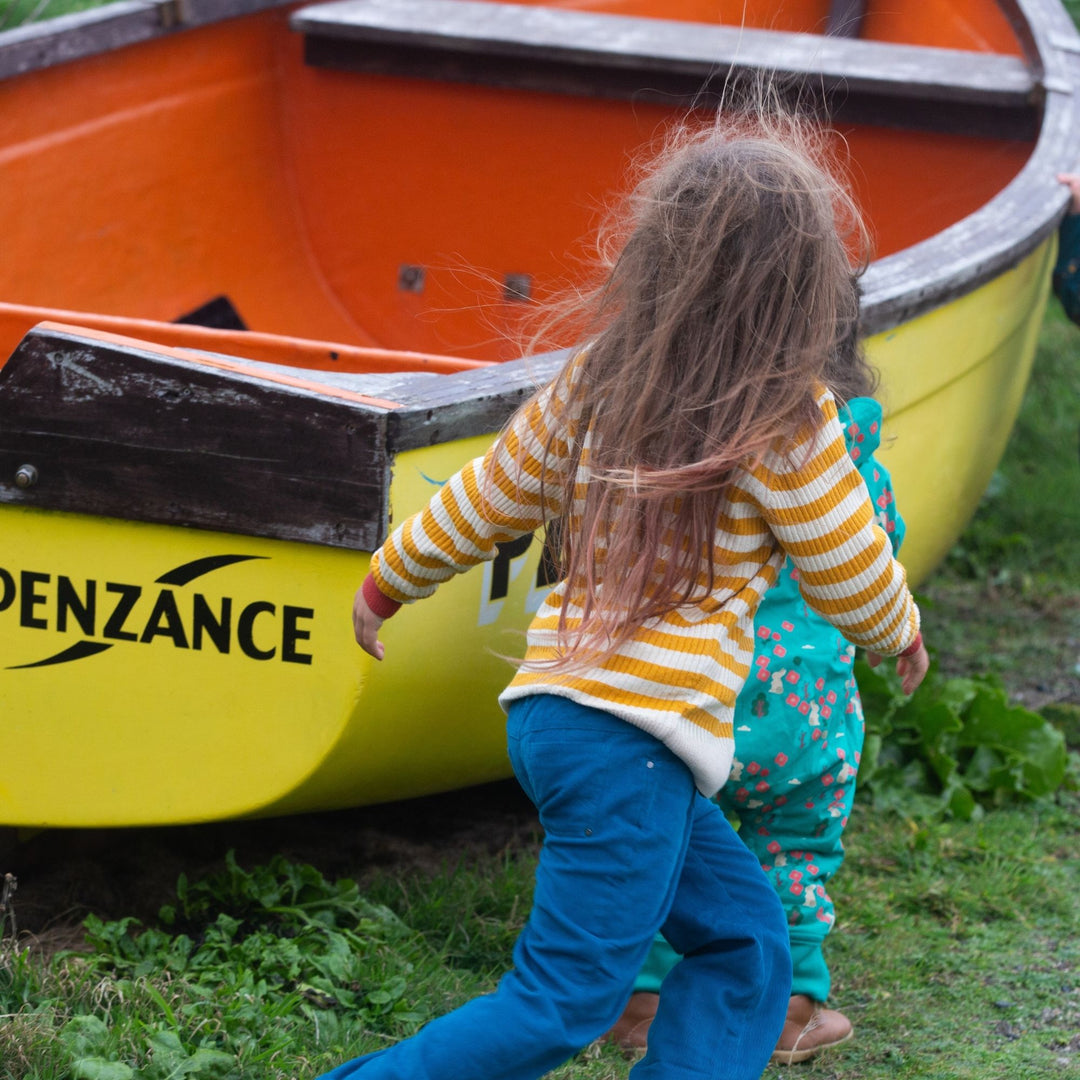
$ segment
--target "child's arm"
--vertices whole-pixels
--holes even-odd
[[[903,568],[894,560],[888,538],[876,523],[866,487],[847,452],[832,397],[826,392],[820,400],[824,424],[816,433],[792,449],[768,455],[754,471],[760,508],[771,531],[799,569],[800,589],[807,604],[841,631],[849,640],[875,653],[903,657],[899,664],[906,692],[911,692],[923,678],[928,662],[919,631],[919,612],[907,587]]]
[[[400,525],[373,556],[369,573],[353,600],[353,625],[358,645],[380,661],[385,653],[377,634],[383,622],[405,604],[431,595],[443,581],[497,555],[497,545],[534,531],[559,512],[561,493],[558,466],[566,457],[566,439],[557,436],[546,459],[545,452],[549,440],[547,392],[523,407],[511,422],[506,439],[496,444],[487,454],[468,463],[433,495],[427,506]],[[525,466],[518,471],[515,459],[520,452]]]
[[[355,594],[353,606],[353,621],[355,638],[360,647],[378,660],[382,660],[384,655],[384,645],[377,637],[383,622],[401,606],[380,593],[370,574]],[[386,611],[381,615],[376,611]]]
[[[1070,193],[1070,201],[1068,210],[1068,214],[1073,215],[1080,214],[1080,174],[1072,173],[1062,173],[1057,175],[1057,180],[1068,188]]]

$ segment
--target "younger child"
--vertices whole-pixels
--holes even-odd
[[[853,668],[854,647],[803,601],[798,588],[799,574],[789,560],[758,608],[754,668],[738,699],[735,712],[735,756],[731,777],[716,799],[727,816],[739,819],[739,834],[761,864],[776,889],[787,916],[794,971],[788,1018],[773,1055],[774,1062],[791,1065],[848,1040],[854,1030],[844,1014],[824,1007],[832,982],[822,947],[836,916],[825,886],[844,859],[842,833],[848,821],[864,736],[864,720]],[[883,410],[871,397],[857,397],[839,410],[849,454],[865,481],[879,522],[898,553],[906,527],[897,510],[888,472],[873,455],[879,445]],[[628,1049],[644,1048],[663,979],[680,958],[659,935],[635,984],[635,992],[611,1037]]]
[[[843,441],[832,390],[844,395],[844,372],[834,369],[837,340],[856,319],[848,254],[836,222],[855,210],[839,185],[810,157],[793,122],[786,132],[712,129],[683,137],[636,189],[629,235],[588,314],[588,329],[562,371],[515,414],[489,453],[464,467],[382,545],[353,603],[354,632],[360,646],[381,660],[380,625],[404,603],[424,598],[450,577],[496,555],[496,545],[558,521],[562,577],[529,627],[525,658],[504,693],[510,760],[545,829],[532,910],[498,989],[430,1022],[410,1039],[337,1067],[327,1077],[376,1080],[532,1080],[558,1065],[615,1024],[657,931],[685,957],[671,974],[634,1080],[759,1080],[786,1019],[791,976],[787,929],[775,891],[711,799],[731,771],[733,706],[753,660],[755,610],[789,555],[799,570],[803,598],[852,640],[897,660],[906,691],[915,689],[928,667],[914,602]]]

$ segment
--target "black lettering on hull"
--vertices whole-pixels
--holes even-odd
[[[138,634],[123,629],[125,623],[142,593],[142,587],[137,585],[131,585],[109,582],[105,587],[107,592],[119,594],[119,599],[116,605],[105,624],[102,636],[110,639],[132,641],[138,640]]]
[[[94,578],[78,583],[69,576],[32,570],[12,571],[0,566],[0,614],[14,607],[13,615],[21,627],[66,633],[75,628],[89,640],[99,633],[106,641],[82,640],[40,660],[9,666],[7,670],[52,666],[95,656],[113,647],[114,642],[138,643],[195,651],[214,649],[221,655],[231,654],[234,642],[242,656],[262,662],[271,661],[311,666],[314,654],[303,650],[303,643],[311,640],[315,608],[257,600],[240,607],[230,596],[209,599],[202,592],[178,595],[174,587],[147,591],[142,585],[108,581],[102,587]],[[229,554],[202,558],[180,565],[156,578],[155,584],[181,587],[211,572],[265,556]],[[99,616],[105,620],[99,631]]]

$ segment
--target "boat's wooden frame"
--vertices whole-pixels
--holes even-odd
[[[299,11],[291,22],[306,35],[309,62],[350,69],[470,81],[528,89],[704,104],[719,100],[728,81],[765,69],[839,119],[891,126],[1030,137],[1039,132],[1036,148],[1020,176],[987,206],[950,229],[898,255],[873,262],[864,279],[863,324],[866,334],[878,333],[968,292],[1034,250],[1059,225],[1067,200],[1054,174],[1071,169],[1080,158],[1080,119],[1074,92],[1080,78],[1080,36],[1057,0],[1007,0],[1025,54],[1024,58],[800,34],[792,34],[510,5],[432,0],[354,0],[348,5],[321,5]]]

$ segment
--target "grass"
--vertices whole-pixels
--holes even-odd
[[[833,895],[842,919],[830,943],[830,961],[836,974],[834,994],[859,1028],[859,1041],[834,1062],[824,1058],[806,1069],[805,1076],[881,1077],[989,1080],[1062,1075],[1080,1068],[1080,944],[1075,933],[1077,873],[1070,837],[1076,833],[1077,807],[1074,799],[1054,808],[996,811],[977,824],[948,824],[922,830],[896,818],[886,823],[857,814],[848,834],[849,858]]]
[[[0,1077],[7,1080],[156,1080],[185,1076],[229,1080],[302,1078],[414,1031],[420,1022],[493,987],[528,909],[536,848],[525,843],[513,851],[402,878],[384,871],[361,893],[348,882],[328,883],[316,869],[276,859],[266,868],[229,866],[211,878],[182,885],[158,924],[143,929],[126,920],[89,922],[88,951],[43,958],[7,942],[0,967]],[[788,1071],[772,1068],[766,1077],[824,1077],[848,1080],[1017,1080],[1072,1075],[1080,1066],[1080,943],[1075,932],[1075,899],[1080,883],[1074,848],[1080,806],[1074,793],[1052,802],[997,811],[981,821],[920,826],[899,817],[856,812],[848,832],[849,859],[833,890],[841,920],[829,943],[836,998],[857,1024],[858,1039],[843,1051]],[[631,1063],[609,1046],[594,1046],[552,1075],[561,1080],[624,1080]]]
[[[26,24],[102,6],[104,0],[0,0],[0,31]]]
[[[1073,853],[1080,808],[1074,796],[1064,796],[1059,803],[998,811],[975,823],[941,823],[927,828],[902,819],[857,812],[848,831],[848,861],[833,890],[841,920],[831,940],[830,957],[835,974],[834,994],[859,1028],[857,1041],[836,1055],[789,1070],[773,1068],[765,1076],[892,1080],[987,1080],[1063,1076],[1080,1067],[1080,943],[1075,932],[1077,891],[1080,879]],[[437,948],[471,934],[468,912],[477,887],[474,875],[443,877],[384,883],[383,899]],[[517,858],[508,870],[519,886],[498,899],[505,867],[495,865],[490,896],[508,926],[524,908],[531,857]],[[608,1051],[573,1064],[566,1077],[625,1077],[629,1065]],[[482,954],[493,958],[491,928],[480,931]]]

